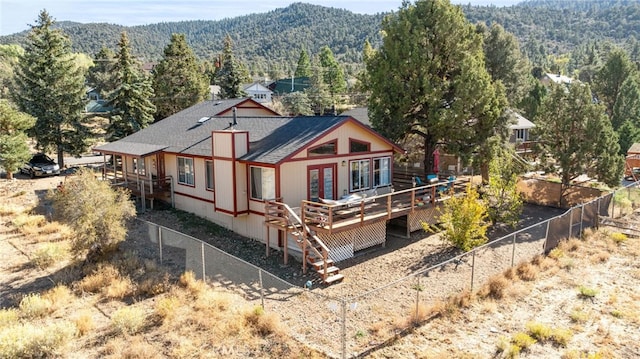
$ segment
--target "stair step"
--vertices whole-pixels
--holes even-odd
[[[307,257],[307,262],[312,265],[315,269],[322,268],[324,265],[324,261],[320,259],[321,260],[313,261],[314,260],[310,257]],[[331,258],[327,259],[327,265],[332,266],[334,262]]]
[[[324,280],[324,283],[329,284],[342,280],[344,277],[344,275],[339,273],[331,276],[330,276]]]
[[[331,275],[330,274],[339,272],[340,269],[338,267],[334,266],[329,266],[331,267],[327,267],[327,275]],[[317,268],[316,270],[319,274],[324,275],[324,268],[320,267],[321,268]]]

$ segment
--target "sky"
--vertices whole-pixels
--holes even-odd
[[[402,0],[329,0],[322,1],[308,0],[276,0],[270,1],[248,0],[91,0],[0,0],[0,35],[7,35],[29,29],[29,24],[33,24],[41,9],[46,9],[56,21],[73,21],[82,23],[103,22],[128,26],[188,20],[218,20],[256,13],[265,13],[279,8],[283,8],[294,2],[303,2],[325,6],[345,9],[362,14],[372,14],[397,10],[401,6]],[[462,4],[506,6],[518,3],[521,0],[452,0],[451,3]]]

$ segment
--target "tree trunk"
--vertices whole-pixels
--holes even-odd
[[[64,152],[61,146],[57,146],[57,162],[60,168],[60,169],[64,168]]]
[[[481,174],[482,182],[483,185],[487,185],[489,182],[489,162],[483,159],[480,165]]]
[[[13,175],[12,171],[8,170],[6,172],[6,178],[7,180],[11,180],[13,179]]]
[[[433,173],[434,162],[433,153],[435,149],[435,144],[432,140],[432,136],[424,136],[424,162],[423,160],[424,168],[424,172],[425,180],[427,175]]]

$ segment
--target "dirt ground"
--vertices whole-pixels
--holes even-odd
[[[550,275],[529,285],[520,299],[506,304],[483,304],[473,308],[468,322],[455,324],[455,328],[442,321],[432,321],[412,334],[401,336],[394,345],[379,345],[378,341],[387,338],[369,327],[349,327],[350,348],[357,352],[358,342],[364,343],[362,347],[378,347],[371,355],[386,358],[407,357],[455,357],[463,353],[472,353],[471,357],[496,357],[495,346],[500,337],[521,330],[527,320],[537,319],[552,324],[560,320],[571,325],[566,316],[576,304],[574,287],[582,283],[597,286],[606,294],[597,299],[599,307],[588,312],[606,312],[615,296],[639,300],[637,266],[627,257],[617,255],[605,263],[599,263],[594,270],[584,273],[575,269],[586,267],[589,263],[581,263],[559,276]],[[384,248],[374,248],[353,259],[338,263],[346,277],[342,283],[325,288],[317,287],[312,290],[334,297],[353,296],[405,276],[414,271],[455,256],[458,252],[444,245],[438,237],[419,232],[407,239],[390,236]],[[190,226],[187,230],[171,211],[149,211],[139,216],[144,219],[181,231],[217,246],[226,251],[268,271],[299,287],[313,276],[303,273],[299,261],[291,260],[285,267],[281,253],[276,252],[266,258],[263,244],[248,240],[226,231],[213,236],[208,228]],[[0,234],[0,252],[6,257],[0,265],[0,308],[14,304],[21,295],[48,287],[47,275],[38,269],[23,265],[26,254],[10,243],[12,234],[2,230]],[[627,358],[640,356],[639,319],[637,304],[621,301],[630,320],[617,327],[615,319],[608,318],[604,321],[593,319],[588,331],[584,329],[571,346],[581,353],[595,353],[598,349],[597,342],[588,335],[615,335],[615,344],[610,351],[613,355],[604,357]],[[55,187],[64,177],[28,179],[18,175],[14,181],[1,180],[0,198],[25,190],[24,201],[42,199],[48,190]],[[271,307],[290,319],[285,321],[295,336],[300,337],[312,320],[305,317],[304,312],[286,312],[292,307],[283,302],[282,307]],[[560,210],[527,206],[521,227],[561,214]],[[375,308],[388,306],[407,294],[391,290],[376,298],[369,299],[368,305]],[[568,350],[547,345],[522,355],[531,358],[556,358]],[[146,253],[143,242],[131,238],[124,245],[142,254]],[[337,338],[326,333],[327,341],[335,350]],[[492,234],[493,239],[508,233],[509,229],[502,229]],[[326,331],[327,327],[318,325],[318,331]],[[394,313],[395,320],[406,313]],[[297,322],[290,321],[296,317],[304,319]],[[615,275],[623,272],[627,275]]]

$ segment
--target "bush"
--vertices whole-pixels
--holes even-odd
[[[611,239],[618,244],[623,243],[628,240],[628,236],[627,235],[623,233],[616,232],[611,234]]]
[[[49,267],[55,263],[65,259],[69,255],[66,245],[62,243],[44,243],[34,252],[31,258],[32,263],[36,266],[40,268],[45,268]]]
[[[82,312],[74,319],[74,323],[80,336],[83,336],[90,332],[95,326],[95,322],[94,324],[93,318],[89,312]]]
[[[30,294],[22,298],[19,307],[23,317],[30,318],[43,317],[52,311],[52,304],[50,300],[42,297],[37,294]]]
[[[63,347],[75,336],[76,330],[75,326],[69,322],[61,322],[44,326],[33,324],[17,324],[0,330],[0,358],[35,358],[56,357],[60,355]]]
[[[6,309],[0,309],[0,330],[3,328],[16,324],[19,320],[19,314],[17,310],[13,308],[8,308]]]
[[[456,247],[466,252],[487,242],[487,238],[486,233],[488,226],[487,220],[488,216],[486,202],[479,200],[478,193],[471,185],[467,185],[466,196],[460,197],[453,196],[447,200],[439,210],[440,214],[439,220],[444,228],[443,239],[449,242]],[[432,231],[430,225],[426,223],[422,223],[423,228],[428,231]]]
[[[532,337],[540,341],[545,341],[551,337],[552,331],[551,327],[548,326],[541,323],[535,322],[529,322],[526,326],[529,333]]]
[[[597,289],[588,287],[582,285],[578,288],[579,294],[579,296],[583,298],[587,298],[591,299],[595,297],[599,292]]]
[[[155,307],[155,311],[161,318],[171,320],[175,315],[177,310],[180,306],[180,300],[174,296],[170,296],[159,299],[156,303]]]
[[[280,331],[280,323],[279,319],[275,314],[271,313],[265,313],[262,307],[256,306],[254,309],[246,313],[245,314],[245,320],[256,333],[263,336],[266,336],[272,333]]]
[[[119,309],[114,312],[111,318],[111,322],[113,327],[117,333],[126,334],[135,334],[144,326],[146,317],[142,309],[135,307],[127,306]]]
[[[126,236],[126,228],[125,223],[127,219],[135,215],[135,208],[133,203],[129,198],[129,193],[121,188],[112,188],[108,181],[99,181],[91,170],[81,170],[71,180],[66,182],[63,190],[59,190],[52,194],[54,213],[62,222],[69,224],[76,233],[73,243],[73,248],[76,254],[85,253],[88,259],[98,256],[103,252],[114,249]]]
[[[515,345],[522,349],[525,349],[536,343],[536,340],[529,335],[525,333],[520,332],[513,335],[511,342]]]

